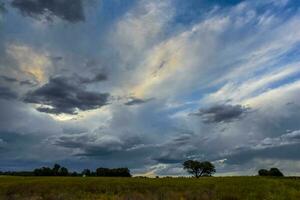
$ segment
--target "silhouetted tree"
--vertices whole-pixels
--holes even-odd
[[[76,171],[75,171],[70,174],[70,175],[75,177],[79,175]]]
[[[211,176],[216,170],[215,171],[215,166],[211,163],[207,161],[202,162],[193,160],[188,160],[183,163],[183,164],[185,171],[186,169],[188,173],[192,174],[197,178],[198,178],[202,176]]]
[[[270,175],[273,176],[281,177],[284,176],[282,172],[277,168],[271,168],[269,171]]]
[[[43,168],[35,169],[34,171],[34,175],[39,176],[53,176],[53,170],[51,168],[47,167],[41,167]]]
[[[259,176],[269,176],[269,171],[265,169],[260,169],[258,172]]]
[[[53,174],[54,176],[58,176],[59,175],[59,171],[61,167],[59,164],[54,164],[53,169],[52,167]]]
[[[96,171],[96,176],[100,176],[113,177],[131,177],[130,170],[127,168],[115,168],[111,169],[107,168],[97,168]]]
[[[87,169],[85,169],[82,171],[82,175],[89,176],[91,175],[91,170]]]
[[[69,174],[68,169],[64,167],[61,167],[58,173],[59,176],[68,176]]]
[[[282,177],[284,176],[282,172],[277,168],[271,168],[270,170],[262,169],[259,170],[258,173],[259,176],[271,176]]]
[[[62,167],[58,164],[55,164],[52,169],[48,167],[44,167],[35,169],[33,172],[34,175],[37,176],[68,176],[69,174],[68,169],[64,167]]]
[[[106,168],[105,168],[99,167],[101,168],[97,168],[96,171],[96,176],[110,176],[110,169]]]

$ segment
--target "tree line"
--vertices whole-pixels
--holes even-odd
[[[14,171],[2,172],[0,170],[0,175],[24,176],[80,176],[115,177],[131,177],[130,170],[127,168],[106,168],[100,167],[93,171],[89,169],[85,169],[80,173],[75,171],[71,172],[65,167],[63,167],[58,164],[54,164],[53,168],[47,167],[38,168],[31,171],[17,171],[19,172]],[[188,160],[183,163],[183,167],[186,171],[192,175],[197,178],[205,176],[212,176],[216,171],[215,166],[211,162],[207,161]],[[271,168],[270,170],[262,169],[259,170],[258,173],[259,176],[273,176],[280,177],[284,176],[282,172],[277,168]]]
[[[81,172],[80,173],[75,171],[71,172],[65,167],[63,167],[58,164],[53,164],[55,165],[51,168],[49,167],[45,167],[37,168],[32,171],[12,171],[0,172],[0,175],[22,176],[89,176],[110,177],[131,177],[130,170],[127,168],[104,168],[102,167],[98,168],[94,171],[93,171],[89,169],[85,169]]]

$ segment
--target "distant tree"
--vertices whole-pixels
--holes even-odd
[[[112,174],[113,176],[126,177],[131,177],[130,170],[127,168],[115,168],[117,169],[112,169],[113,174]]]
[[[96,171],[96,176],[110,176],[110,169],[106,168],[105,168],[99,167],[101,168],[97,168]]]
[[[111,169],[107,168],[97,168],[96,171],[96,176],[113,177],[131,177],[130,170],[127,168],[115,168]]]
[[[82,173],[78,173],[75,171],[71,173],[69,171],[66,167],[63,167],[58,164],[54,164],[53,168],[45,167],[37,168],[32,171],[11,171],[1,172],[0,170],[0,175],[4,175],[23,176],[79,176],[83,175],[88,176],[97,176],[118,177],[131,177],[130,170],[127,168],[111,168],[113,169],[105,168],[99,168],[95,171],[92,171],[88,169],[83,169]]]
[[[202,170],[201,175],[204,176],[210,176],[214,173],[216,172],[215,167],[212,163],[208,161],[205,161],[201,163],[202,167]]]
[[[70,174],[70,175],[75,177],[79,175],[76,171],[75,171]]]
[[[91,175],[91,170],[87,169],[85,169],[82,171],[82,175],[89,176]]]
[[[61,167],[58,173],[59,176],[68,176],[69,174],[68,169],[64,167]]]
[[[197,178],[201,177],[202,176],[211,176],[216,170],[215,171],[215,166],[211,163],[207,161],[202,162],[193,160],[188,160],[183,163],[183,165],[185,170],[187,170],[187,172],[193,175]]]
[[[259,176],[269,176],[269,171],[265,169],[260,169],[258,172]]]
[[[41,167],[43,168],[35,169],[34,171],[34,175],[37,176],[53,176],[53,170],[51,168],[47,167]]]
[[[277,168],[271,168],[269,171],[270,176],[284,177],[282,176],[284,176],[282,172]]]
[[[270,170],[262,169],[259,170],[258,173],[259,176],[271,176],[282,177],[284,176],[282,172],[277,168],[271,168]]]
[[[46,167],[38,168],[33,171],[33,175],[38,176],[68,176],[69,174],[68,169],[64,167],[62,167],[58,164],[55,164],[52,169],[48,167]]]
[[[53,174],[54,176],[58,176],[59,175],[59,171],[61,167],[59,164],[54,164],[53,169],[52,167]]]

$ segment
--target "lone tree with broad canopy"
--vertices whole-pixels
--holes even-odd
[[[198,178],[202,176],[211,176],[215,171],[216,173],[215,167],[211,162],[207,161],[202,162],[194,160],[188,160],[183,163],[183,165],[185,170],[187,170],[187,172],[193,175],[197,178]]]

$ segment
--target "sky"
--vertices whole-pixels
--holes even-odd
[[[300,3],[296,0],[188,0],[0,0],[0,170],[26,170],[58,163],[72,170],[94,169],[98,167],[128,167],[134,175],[156,176],[170,176],[187,175],[181,165],[186,160],[208,160],[216,166],[217,176],[234,175],[256,175],[258,169],[276,167],[287,175],[300,175],[300,56]]]

